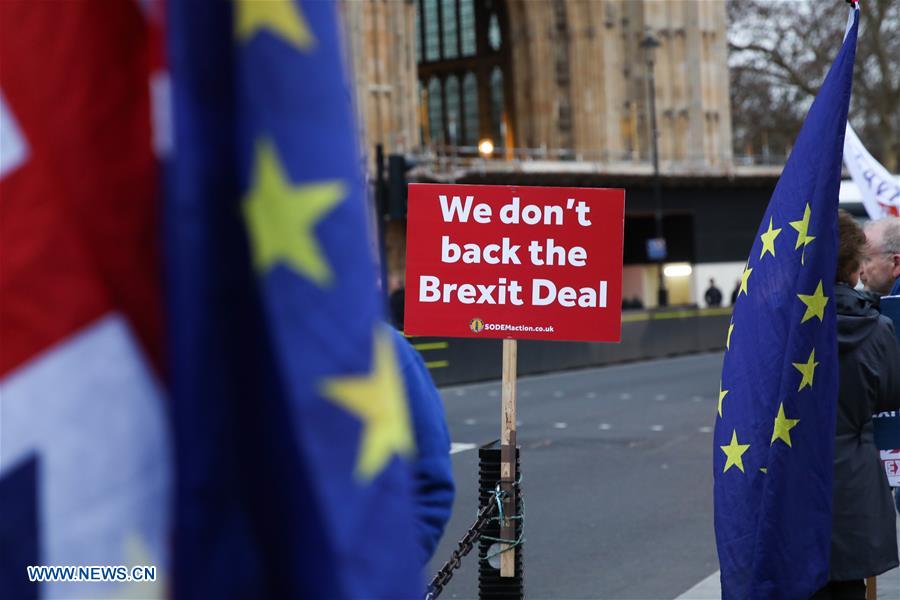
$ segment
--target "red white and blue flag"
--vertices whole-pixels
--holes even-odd
[[[0,598],[195,597],[415,598],[422,590],[412,508],[414,437],[395,349],[381,322],[383,313],[365,233],[365,197],[351,104],[341,59],[337,6],[327,2],[171,0],[166,46],[172,84],[162,68],[161,1],[36,3],[4,0],[0,4],[0,354]],[[156,567],[154,583],[83,580],[33,584],[26,568],[36,566]]]
[[[88,597],[128,595],[125,584],[70,582],[31,584],[25,574],[28,565],[156,565],[156,584],[141,583],[141,596],[162,595],[168,558],[171,473],[169,430],[161,384],[162,322],[158,233],[159,187],[157,148],[166,136],[153,133],[152,90],[164,90],[159,15],[153,13],[156,3],[44,3],[5,1],[0,4],[0,210],[0,544],[0,597]]]

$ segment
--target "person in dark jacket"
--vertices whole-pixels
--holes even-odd
[[[715,281],[711,277],[710,282],[710,287],[706,291],[704,297],[706,303],[708,307],[717,307],[721,306],[722,300],[722,295],[721,290],[715,286]]]
[[[837,313],[837,330],[839,361],[839,388],[834,456],[833,517],[830,582],[813,599],[828,598],[866,599],[864,578],[877,575],[898,566],[898,558],[894,508],[886,476],[874,441],[872,415],[878,411],[900,408],[900,352],[890,319],[879,314],[870,295],[854,290],[858,280],[865,235],[849,214],[840,211],[838,264],[834,303]]]
[[[417,536],[420,550],[419,562],[424,568],[434,554],[451,514],[455,492],[450,455],[450,439],[444,413],[443,402],[420,355],[397,330],[393,330],[399,366],[408,397],[417,451],[413,464],[414,492],[413,496]]]

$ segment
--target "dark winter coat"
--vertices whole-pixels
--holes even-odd
[[[708,307],[716,307],[721,306],[722,298],[722,293],[716,286],[712,286],[706,290],[704,298]]]
[[[397,351],[399,366],[407,393],[416,446],[416,456],[413,462],[415,527],[419,548],[419,561],[423,569],[432,557],[451,514],[455,492],[450,455],[450,439],[444,413],[443,402],[419,353],[395,329],[395,347]]]
[[[874,441],[872,415],[877,412],[900,408],[900,352],[890,319],[879,314],[868,297],[844,284],[837,284],[835,290],[839,360],[839,394],[837,410],[834,467],[831,579],[836,581],[860,579],[879,574],[898,566],[895,511],[886,476]]]

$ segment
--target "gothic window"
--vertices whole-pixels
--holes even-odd
[[[490,82],[491,112],[492,135],[495,145],[502,146],[504,142],[504,127],[503,122],[504,118],[503,83],[503,73],[499,67],[495,67],[491,74]]]
[[[427,143],[447,144],[474,148],[482,138],[490,138],[496,147],[502,146],[512,121],[507,17],[505,0],[417,0],[416,43],[419,81],[425,90],[423,97],[428,106],[423,110],[422,139]]]
[[[424,0],[421,4],[421,11],[424,24],[424,37],[425,57],[426,61],[438,60],[440,56],[439,31],[438,7],[437,0]]]
[[[492,50],[497,51],[500,49],[501,43],[501,33],[498,19],[496,13],[492,13],[490,19],[488,33],[488,38],[489,44]]]
[[[460,95],[459,82],[456,75],[449,75],[445,82],[445,99],[446,105],[448,142],[452,145],[459,145],[461,120],[460,111]]]
[[[441,80],[436,77],[432,77],[428,84],[428,123],[429,137],[432,142],[440,142],[444,141],[443,101],[442,100],[442,85]]]
[[[474,0],[460,0],[461,39],[462,45],[462,55],[467,57],[476,55],[476,36]]]
[[[476,75],[472,72],[467,72],[463,80],[464,132],[463,140],[463,145],[468,146],[477,146],[479,139],[479,120],[478,93]]]

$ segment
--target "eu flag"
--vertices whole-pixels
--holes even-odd
[[[366,230],[364,190],[350,95],[342,62],[335,2],[175,0],[169,4],[169,52],[174,108],[174,155],[169,163],[165,223],[172,404],[177,460],[177,484],[174,594],[178,597],[400,598],[417,596],[420,588],[412,520],[410,471],[406,459],[414,453],[410,419],[391,339],[379,324],[382,312]]]
[[[767,208],[742,275],[739,294],[729,328],[718,399],[713,452],[715,525],[723,598],[807,598],[827,581],[829,572],[833,454],[837,376],[836,316],[833,296],[838,238],[836,225],[843,142],[849,105],[858,26],[858,10],[853,10],[851,27],[801,130]]]

